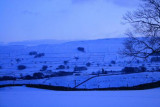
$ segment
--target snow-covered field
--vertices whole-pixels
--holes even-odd
[[[156,63],[152,62],[151,64],[150,60],[149,60],[145,62],[144,61],[139,59],[134,61],[131,60],[131,58],[127,58],[123,57],[119,54],[121,49],[123,48],[123,44],[124,38],[115,38],[111,39],[90,40],[82,41],[75,41],[63,43],[55,44],[44,44],[43,41],[41,45],[29,46],[25,44],[23,45],[18,43],[17,44],[0,45],[0,76],[8,75],[9,76],[16,76],[18,77],[27,75],[31,75],[35,72],[40,72],[40,71],[44,65],[48,68],[42,72],[48,74],[52,72],[65,71],[69,72],[73,72],[75,66],[82,66],[87,68],[87,70],[82,71],[83,73],[90,74],[94,73],[101,72],[102,68],[105,70],[114,72],[122,70],[123,68],[127,66],[131,66],[135,67],[144,66],[148,68],[148,70],[155,69],[160,66],[160,63]],[[37,52],[37,54],[42,54],[43,52],[44,56],[35,58],[35,55],[29,55],[30,52]],[[26,69],[20,70],[17,68],[20,64],[26,66]],[[66,67],[63,69],[57,69],[59,65],[63,65]],[[79,47],[84,48],[84,51],[80,50],[78,50]],[[86,66],[87,63],[90,63],[90,66]],[[64,61],[68,61],[65,64]]]
[[[95,77],[85,82],[77,87],[76,88],[86,89],[101,88],[121,87],[130,87],[139,85],[149,83],[160,81],[160,72],[144,72],[142,73],[137,73],[121,75],[117,75],[99,76]],[[42,79],[26,80],[18,80],[0,81],[0,85],[11,84],[40,84],[44,85],[61,86],[74,88],[77,85],[81,83],[89,78],[93,77],[92,75],[84,76],[76,76],[70,75],[72,76],[67,76],[55,77]]]
[[[40,84],[56,86],[74,87],[77,86],[76,88],[83,88],[87,89],[96,88],[122,87],[130,87],[142,84],[150,83],[160,81],[160,63],[157,61],[151,61],[151,59],[145,60],[139,59],[133,60],[129,57],[122,57],[119,53],[122,48],[123,48],[123,44],[124,38],[114,38],[110,39],[90,40],[82,41],[78,41],[66,42],[50,44],[42,44],[29,46],[25,43],[15,44],[0,45],[0,77],[2,81],[0,81],[0,85],[11,84]],[[128,74],[122,75],[122,72],[125,67],[132,67],[136,68],[139,73],[131,72],[134,74]],[[63,76],[55,76],[54,73],[56,72],[66,72],[71,74]],[[35,79],[34,73],[38,72],[44,75],[41,77],[37,77],[40,79]],[[16,78],[16,80],[12,79],[13,80],[5,79],[5,75],[6,76],[11,76]],[[142,67],[146,70],[144,71],[138,71]],[[90,78],[94,76],[98,77],[93,78],[88,81],[89,77]],[[78,86],[77,85],[85,81],[86,80],[86,82]],[[31,77],[26,79],[26,75]],[[79,67],[80,71],[75,69]],[[18,67],[20,64],[22,67]]]
[[[22,86],[20,87],[10,87],[0,88],[0,107],[159,107],[160,97],[160,90],[159,88],[155,89],[136,91],[71,91],[67,92],[63,91],[56,91],[40,89],[24,87]]]

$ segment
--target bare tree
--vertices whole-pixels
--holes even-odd
[[[131,25],[131,30],[126,33],[128,37],[125,41],[124,43],[125,49],[123,50],[123,54],[127,56],[130,56],[142,58],[147,58],[152,55],[160,53],[160,0],[142,0],[142,3],[136,11],[126,13],[124,17],[125,21]]]

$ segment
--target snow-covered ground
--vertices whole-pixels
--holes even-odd
[[[80,41],[64,42],[56,44],[50,44],[48,41],[48,44],[44,44],[45,42],[40,45],[30,46],[26,45],[26,43],[22,44],[22,43],[4,45],[0,45],[0,76],[8,75],[11,76],[18,76],[18,77],[27,75],[31,75],[35,72],[40,72],[40,71],[44,65],[48,67],[44,72],[49,74],[52,72],[65,71],[69,72],[73,72],[75,66],[83,66],[87,68],[88,69],[81,72],[88,74],[99,72],[101,72],[103,67],[104,70],[111,71],[119,71],[123,69],[123,68],[127,66],[131,66],[136,67],[143,66],[147,67],[148,70],[155,69],[160,66],[160,63],[156,63],[152,62],[151,64],[150,60],[149,60],[145,62],[144,61],[139,59],[134,61],[131,60],[131,58],[125,58],[123,57],[119,54],[121,49],[123,48],[123,44],[124,38],[113,38],[111,39],[89,40],[84,41]],[[29,55],[30,52],[44,53],[44,56],[36,58],[35,59],[35,55]],[[26,69],[20,70],[16,68],[20,65],[22,65],[26,66]],[[64,65],[66,69],[55,69],[60,65]],[[84,52],[78,50],[78,47],[84,48]],[[90,66],[86,66],[87,63],[90,63]],[[66,65],[63,61],[67,61]]]
[[[64,65],[64,61],[68,61],[68,63],[64,66],[68,67],[67,66],[70,68],[61,70],[66,71],[73,72],[75,66],[86,66],[86,63],[91,63],[91,65],[86,72],[87,73],[97,72],[103,68],[110,70],[111,69],[117,70],[121,70],[123,68],[120,66],[118,66],[118,60],[119,55],[117,55],[117,53],[122,45],[123,39],[103,39],[101,40],[96,40],[80,41],[76,41],[58,44],[44,44],[35,46],[21,45],[4,45],[0,46],[0,64],[1,68],[0,71],[0,75],[7,75],[18,76],[21,74],[25,75],[29,74],[29,75],[39,71],[42,67],[44,65],[48,66],[47,70],[55,72],[60,71],[60,70],[55,69],[60,65]],[[42,53],[46,54],[42,57],[38,58],[34,58],[34,55],[29,55],[29,53],[35,51],[38,53]],[[25,65],[26,69],[22,70],[18,70],[17,67],[19,65]],[[117,61],[117,63],[115,67],[110,67],[113,65],[109,63],[113,60]],[[84,52],[82,52],[77,49],[78,47],[82,47],[84,48]]]
[[[160,72],[145,72],[143,73],[135,73],[131,74],[119,75],[103,76],[96,77],[92,79],[87,82],[86,82],[78,87],[76,88],[84,88],[88,89],[97,88],[103,88],[118,87],[129,87],[136,86],[142,84],[150,83],[158,81],[160,81]]]
[[[0,107],[159,107],[160,97],[160,90],[159,88],[155,89],[144,90],[136,91],[71,91],[67,92],[63,91],[56,91],[40,89],[24,87],[22,86],[20,87],[10,87],[0,88]]]
[[[119,87],[129,87],[136,86],[142,84],[150,83],[160,81],[160,72],[145,72],[141,73],[126,74],[122,75],[115,75],[101,76],[95,77],[86,82],[82,84],[75,88],[89,89],[98,88],[102,88]],[[41,84],[46,85],[59,86],[70,87],[72,88],[81,83],[89,78],[93,77],[93,75],[83,76],[76,76],[70,75],[72,76],[67,76],[55,77],[42,79],[28,80],[20,80],[12,81],[14,80],[4,81],[0,81],[0,85],[11,84]]]
[[[141,59],[131,60],[131,58],[126,57],[122,57],[119,53],[122,48],[123,48],[123,44],[124,38],[113,38],[111,39],[90,40],[82,41],[63,42],[57,43],[53,43],[48,42],[48,44],[44,44],[45,42],[41,44],[38,41],[38,45],[33,45],[31,46],[26,43],[17,43],[4,45],[0,45],[0,77],[9,76],[16,77],[17,79],[16,81],[11,80],[9,81],[6,79],[1,79],[4,81],[0,81],[0,85],[9,84],[41,84],[57,86],[74,87],[79,84],[93,76],[100,74],[100,76],[92,79],[77,87],[78,88],[88,88],[86,89],[96,88],[122,87],[134,86],[142,84],[155,82],[160,80],[160,62],[153,62],[149,59],[145,61]],[[130,74],[122,75],[122,69],[126,67],[139,67],[143,67],[147,70],[145,72]],[[44,76],[48,76],[50,78],[45,78],[41,79],[33,80],[33,74],[37,72],[40,72],[44,74]],[[69,74],[69,76],[55,77],[54,72],[72,72],[73,75]],[[32,76],[29,80],[21,80],[24,79],[26,75]],[[84,69],[77,71],[75,70],[76,67],[81,67]],[[20,65],[25,67],[20,70],[18,67]],[[44,56],[37,56],[40,54],[44,54]],[[105,73],[101,74],[103,70]],[[32,54],[35,52],[37,54]],[[43,67],[47,67],[44,69]],[[104,74],[105,76],[101,76]]]

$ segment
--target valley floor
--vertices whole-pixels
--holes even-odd
[[[46,90],[42,89],[30,88],[23,86],[19,86],[15,87],[8,87],[0,88],[0,107],[159,107],[160,97],[160,88],[146,90],[132,91],[58,91]]]

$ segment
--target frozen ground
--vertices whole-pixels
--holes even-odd
[[[137,73],[121,75],[115,75],[101,76],[93,78],[80,85],[77,87],[76,88],[88,89],[97,88],[102,88],[119,87],[129,87],[136,86],[142,84],[150,83],[160,81],[160,72],[144,72],[142,73]],[[81,76],[77,76],[69,75],[71,76],[66,76],[56,77],[40,79],[30,80],[20,80],[12,81],[14,80],[4,81],[0,81],[0,85],[11,84],[41,84],[46,85],[59,86],[70,87],[72,88],[86,80],[91,77],[93,77],[93,75]],[[76,80],[76,84],[75,86],[75,82]]]
[[[124,68],[129,66],[132,67],[138,67],[143,66],[147,68],[147,70],[154,71],[159,68],[160,64],[160,63],[156,62],[151,62],[149,58],[148,61],[140,59],[133,61],[132,58],[128,57],[123,57],[119,54],[121,49],[123,48],[123,42],[124,38],[114,38],[110,39],[91,40],[79,41],[75,41],[56,44],[45,44],[47,42],[41,42],[44,44],[39,45],[31,46],[27,46],[25,42],[23,46],[21,43],[16,44],[0,45],[0,76],[10,76],[19,77],[27,75],[33,75],[33,73],[38,72],[42,72],[47,75],[49,75],[53,73],[54,72],[65,71],[69,72],[73,72],[76,66],[81,67],[85,67],[88,69],[80,72],[84,74],[82,75],[97,73],[102,71],[102,68],[107,71],[108,74],[116,74]],[[35,57],[36,55],[34,55],[28,54],[31,52],[37,52],[37,55],[42,53],[45,55],[40,57]],[[26,67],[26,68],[22,70],[18,69],[18,65],[22,65]],[[66,68],[57,69],[60,65],[66,66],[64,67]],[[47,66],[46,70],[42,71],[43,65]],[[81,51],[77,49],[81,47],[85,51]],[[89,63],[90,65],[88,66],[85,64]],[[67,63],[63,62],[67,61]]]
[[[0,88],[0,107],[159,107],[160,97],[160,88],[147,90],[135,91],[67,91],[69,92],[63,91],[57,91],[38,89],[34,88],[22,87],[6,87],[4,88]]]

